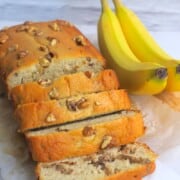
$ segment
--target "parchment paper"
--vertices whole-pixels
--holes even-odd
[[[179,163],[180,157],[180,112],[175,111],[166,104],[157,98],[152,96],[135,96],[131,98],[133,98],[136,102],[143,113],[144,117],[145,124],[147,128],[145,136],[139,139],[139,141],[147,143],[159,156],[157,162],[157,167],[155,173],[145,179],[148,180],[160,180],[158,179],[167,180],[180,180],[180,161]]]
[[[31,159],[24,139],[23,136],[16,132],[18,127],[13,115],[13,108],[12,110],[11,105],[8,101],[6,97],[0,92],[0,173],[1,175],[0,180],[31,180],[35,179],[34,172],[34,165],[35,165]]]

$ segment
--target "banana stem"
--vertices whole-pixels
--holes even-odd
[[[116,9],[120,8],[121,4],[122,4],[121,0],[113,0],[113,2],[115,6]]]
[[[109,9],[109,5],[107,0],[101,0],[102,11],[106,11],[104,10]]]

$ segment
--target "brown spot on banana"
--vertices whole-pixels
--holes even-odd
[[[160,79],[165,79],[168,75],[167,69],[165,68],[159,68],[155,70],[155,76]]]

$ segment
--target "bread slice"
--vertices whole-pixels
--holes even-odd
[[[34,160],[41,162],[48,162],[67,158],[72,157],[85,155],[93,153],[103,149],[128,143],[135,141],[136,139],[144,134],[144,128],[142,114],[138,111],[122,111],[117,113],[89,119],[87,120],[70,123],[50,128],[43,129],[29,132],[25,133],[28,144]]]
[[[50,81],[64,74],[70,74],[83,71],[89,71],[98,72],[105,68],[105,61],[98,51],[80,31],[76,27],[69,23],[65,21],[59,20],[44,22],[26,22],[23,24],[11,27],[0,31],[0,44],[1,48],[0,57],[0,75],[7,84],[9,89],[23,83],[35,81],[50,83]]]
[[[32,103],[33,102],[45,101],[53,99],[59,99],[81,94],[86,94],[95,92],[99,92],[109,90],[118,89],[119,87],[119,83],[116,75],[114,71],[112,70],[104,70],[97,74],[92,73],[88,71],[84,72],[74,73],[76,74],[65,75],[61,77],[54,81],[51,85],[47,86],[42,85],[37,82],[32,82],[20,85],[17,86],[12,89],[10,93],[11,98],[15,105],[16,106],[20,104]]]
[[[122,110],[126,110],[131,108],[131,103],[127,93],[125,90],[112,90],[110,91],[106,91],[102,92],[83,95],[79,95],[68,98],[58,100],[46,101],[35,103],[31,103],[18,106],[16,110],[15,114],[20,125],[20,130],[23,132],[27,130],[32,129],[54,125],[72,121],[80,120],[105,114],[111,113]]]
[[[75,179],[82,180],[138,180],[147,175],[151,173],[155,170],[155,161],[157,156],[147,145],[138,143],[134,143],[128,144],[113,148],[107,149],[91,155],[79,157],[71,158],[63,160],[50,163],[39,163],[36,170],[36,173],[39,180],[77,180]]]

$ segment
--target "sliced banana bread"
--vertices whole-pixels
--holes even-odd
[[[50,163],[39,163],[36,170],[37,177],[41,180],[101,180],[138,180],[147,175],[153,172],[155,168],[155,162],[157,155],[147,146],[143,144],[137,143],[131,143],[133,144],[128,144],[117,147],[104,150],[101,151],[96,154],[86,156],[71,158],[63,160]]]
[[[122,111],[117,113],[89,119],[82,121],[78,121],[50,128],[43,129],[29,132],[25,133],[28,144],[34,160],[41,162],[47,162],[78,156],[90,154],[110,147],[117,146],[135,141],[136,139],[144,134],[144,128],[142,114],[138,111]]]
[[[131,103],[127,93],[125,90],[113,90],[107,91],[102,92],[83,95],[79,95],[68,98],[57,100],[46,101],[35,103],[31,103],[18,106],[16,110],[15,114],[20,125],[20,130],[23,131],[52,125],[61,124],[67,122],[79,120],[84,119],[89,117],[93,117],[118,111],[122,110],[126,110],[131,108]]]
[[[68,75],[64,75],[56,80],[51,84],[47,86],[37,82],[30,82],[25,84],[19,85],[15,87],[10,91],[10,95],[12,100],[16,106],[20,104],[30,103],[33,102],[46,101],[48,100],[65,98],[76,95],[82,94],[86,94],[95,92],[99,92],[109,90],[118,89],[119,87],[119,83],[116,75],[114,71],[112,70],[104,70],[97,74],[87,71]]]
[[[83,71],[87,71],[98,72],[102,70],[106,64],[104,59],[93,45],[89,41],[76,27],[69,23],[65,21],[59,20],[54,21],[44,22],[26,22],[23,24],[11,27],[0,31],[0,77],[2,77],[9,89],[23,83],[35,81],[40,81],[38,82],[46,81],[50,84],[50,81],[64,74],[70,74]]]

